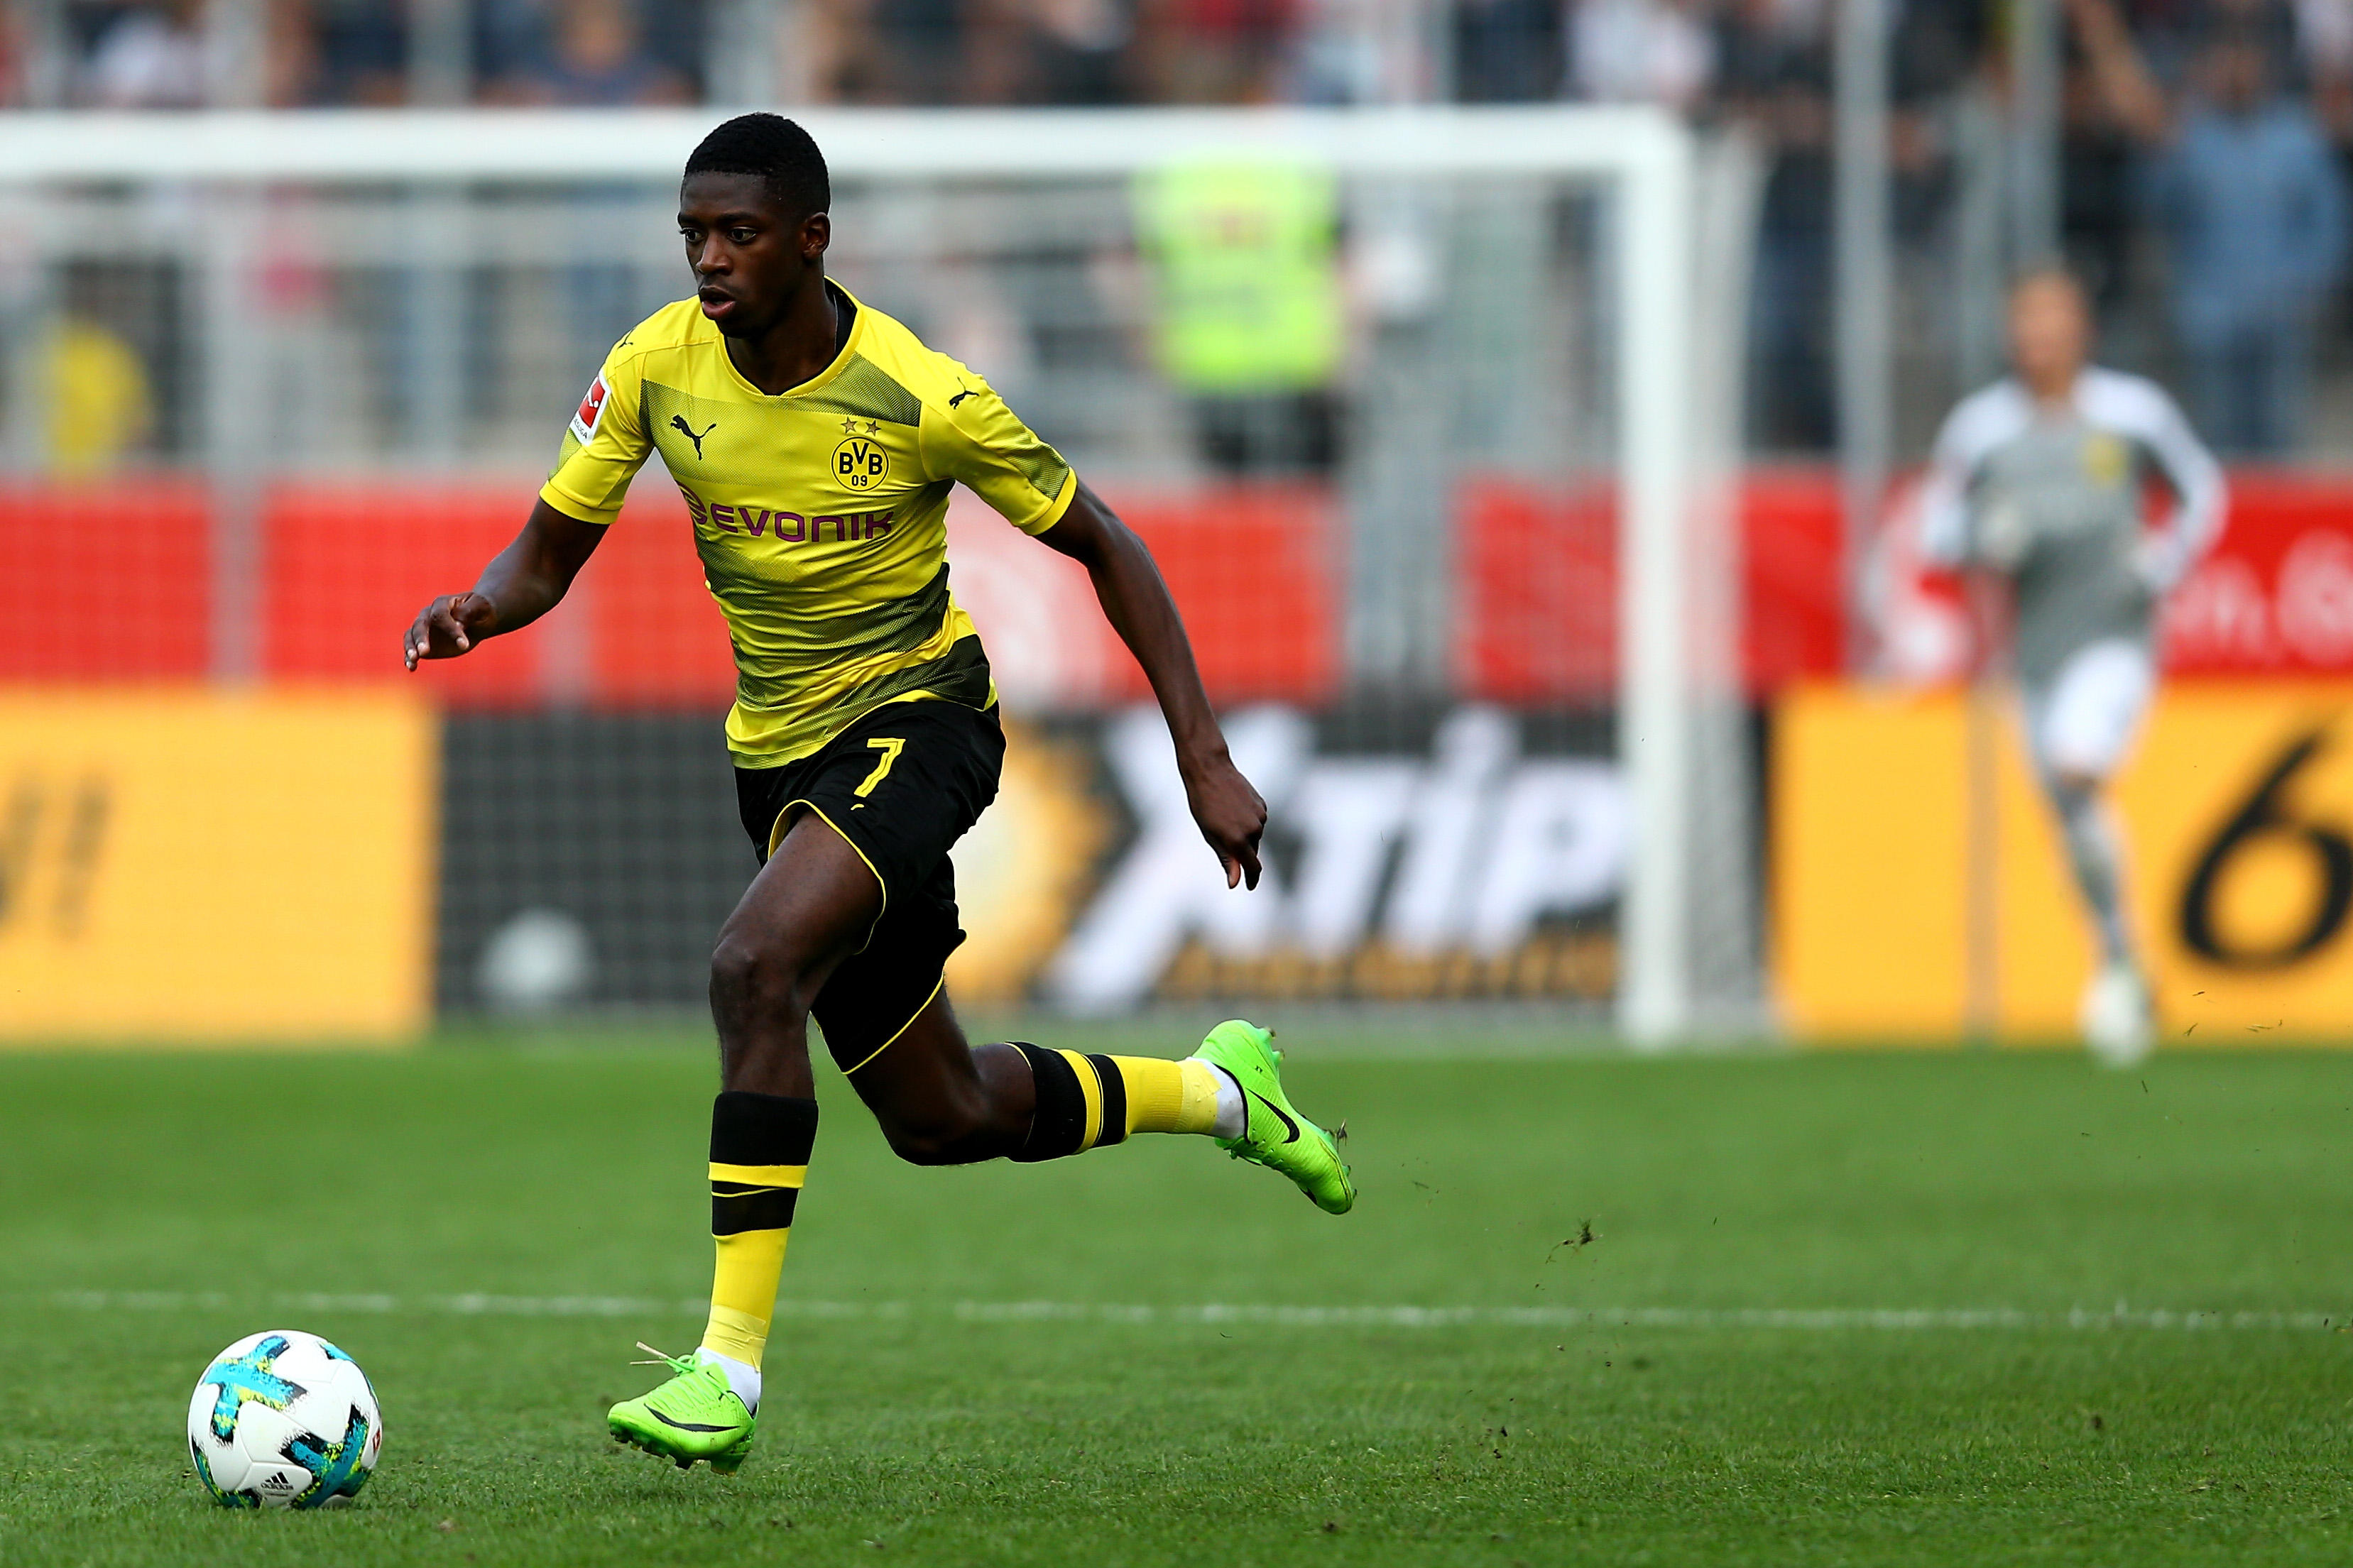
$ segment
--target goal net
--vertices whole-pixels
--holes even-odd
[[[950,975],[964,1000],[1097,1013],[1208,1001],[1520,1003],[1571,1010],[1653,1043],[1758,1021],[1755,773],[1739,668],[1738,552],[1728,510],[1754,162],[1645,109],[1550,108],[1328,111],[810,111],[835,179],[833,276],[990,381],[1151,543],[1184,613],[1238,760],[1271,804],[1269,877],[1255,895],[1229,894],[1191,826],[1149,694],[1075,569],[959,496],[950,515],[952,582],[988,646],[1012,738],[1003,795],[955,855],[968,941]],[[693,1006],[702,994],[710,938],[752,872],[716,723],[733,693],[729,645],[693,561],[692,520],[655,459],[568,603],[530,632],[404,679],[396,642],[419,603],[464,585],[521,522],[582,389],[613,341],[691,285],[673,227],[677,173],[707,112],[417,112],[12,117],[0,129],[0,324],[7,346],[0,522],[0,765],[16,770],[11,887],[64,885],[76,751],[36,699],[102,681],[190,707],[189,732],[327,689],[424,726],[422,778],[290,786],[242,850],[229,804],[193,854],[263,858],[311,918],[281,941],[348,947],[371,919],[406,931],[411,970],[375,979],[433,1012]],[[171,773],[133,757],[84,858],[80,943],[131,941],[105,910],[169,904],[169,879],[130,850]],[[243,730],[224,779],[311,778],[320,760],[289,761]]]

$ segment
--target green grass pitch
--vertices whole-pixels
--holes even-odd
[[[2353,1056],[2179,1056],[2117,1076],[2060,1054],[1345,1060],[1318,1038],[1294,1042],[1295,1096],[1311,1113],[1348,1120],[1363,1200],[1340,1220],[1196,1139],[1152,1138],[1055,1166],[924,1171],[897,1165],[836,1076],[788,1264],[759,1449],[733,1481],[615,1449],[601,1429],[605,1403],[646,1386],[631,1342],[691,1349],[709,1264],[701,1162],[712,1073],[702,1051],[607,1037],[577,1049],[448,1045],[406,1056],[50,1054],[0,1058],[0,1563],[31,1564],[1433,1563],[2339,1563],[2353,1560]],[[388,1430],[383,1463],[356,1509],[301,1517],[216,1510],[188,1473],[180,1433],[193,1379],[233,1336],[277,1325],[325,1332],[353,1352],[378,1384]]]

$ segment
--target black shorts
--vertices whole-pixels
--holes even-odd
[[[860,1065],[905,1028],[940,988],[946,957],[962,942],[949,850],[995,798],[1006,744],[996,710],[979,710],[948,700],[921,700],[882,706],[862,716],[815,753],[778,768],[735,770],[740,815],[762,863],[797,818],[814,811],[851,844],[881,881],[884,905],[859,951],[836,969],[812,1006],[832,1055],[846,1068]]]

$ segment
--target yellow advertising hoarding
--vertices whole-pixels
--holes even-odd
[[[429,1021],[438,759],[435,719],[425,705],[383,689],[238,695],[181,688],[146,690],[113,689],[0,692],[0,1039],[402,1039]]]
[[[2069,1038],[2095,951],[2051,814],[2024,762],[2014,710],[2006,704],[1977,727],[1992,743],[1990,805],[1971,827],[1968,702],[1962,695],[1822,684],[1795,689],[1777,707],[1773,770],[1774,946],[1778,996],[1793,1033],[1802,1038],[1955,1040],[1969,1023],[1973,962],[1999,1036],[2019,1040]],[[2353,682],[2182,683],[2163,688],[2112,797],[2128,849],[2128,902],[2156,987],[2161,1042],[2208,1046],[2353,1037]],[[1990,846],[1971,889],[1973,843]]]

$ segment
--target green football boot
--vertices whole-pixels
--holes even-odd
[[[1335,1136],[1298,1113],[1288,1101],[1278,1079],[1282,1054],[1271,1047],[1271,1032],[1242,1020],[1229,1020],[1212,1030],[1194,1055],[1229,1074],[1243,1092],[1247,1114],[1246,1131],[1240,1139],[1216,1141],[1232,1157],[1269,1167],[1288,1176],[1319,1207],[1335,1215],[1348,1212],[1356,1198],[1348,1166],[1341,1160]]]
[[[692,1356],[671,1357],[641,1343],[638,1347],[661,1359],[635,1364],[666,1364],[674,1375],[647,1394],[615,1405],[608,1415],[608,1427],[613,1439],[674,1461],[680,1468],[690,1468],[697,1459],[707,1461],[717,1474],[732,1475],[740,1468],[754,1440],[757,1419],[730,1386],[723,1370],[718,1364],[701,1362]]]

